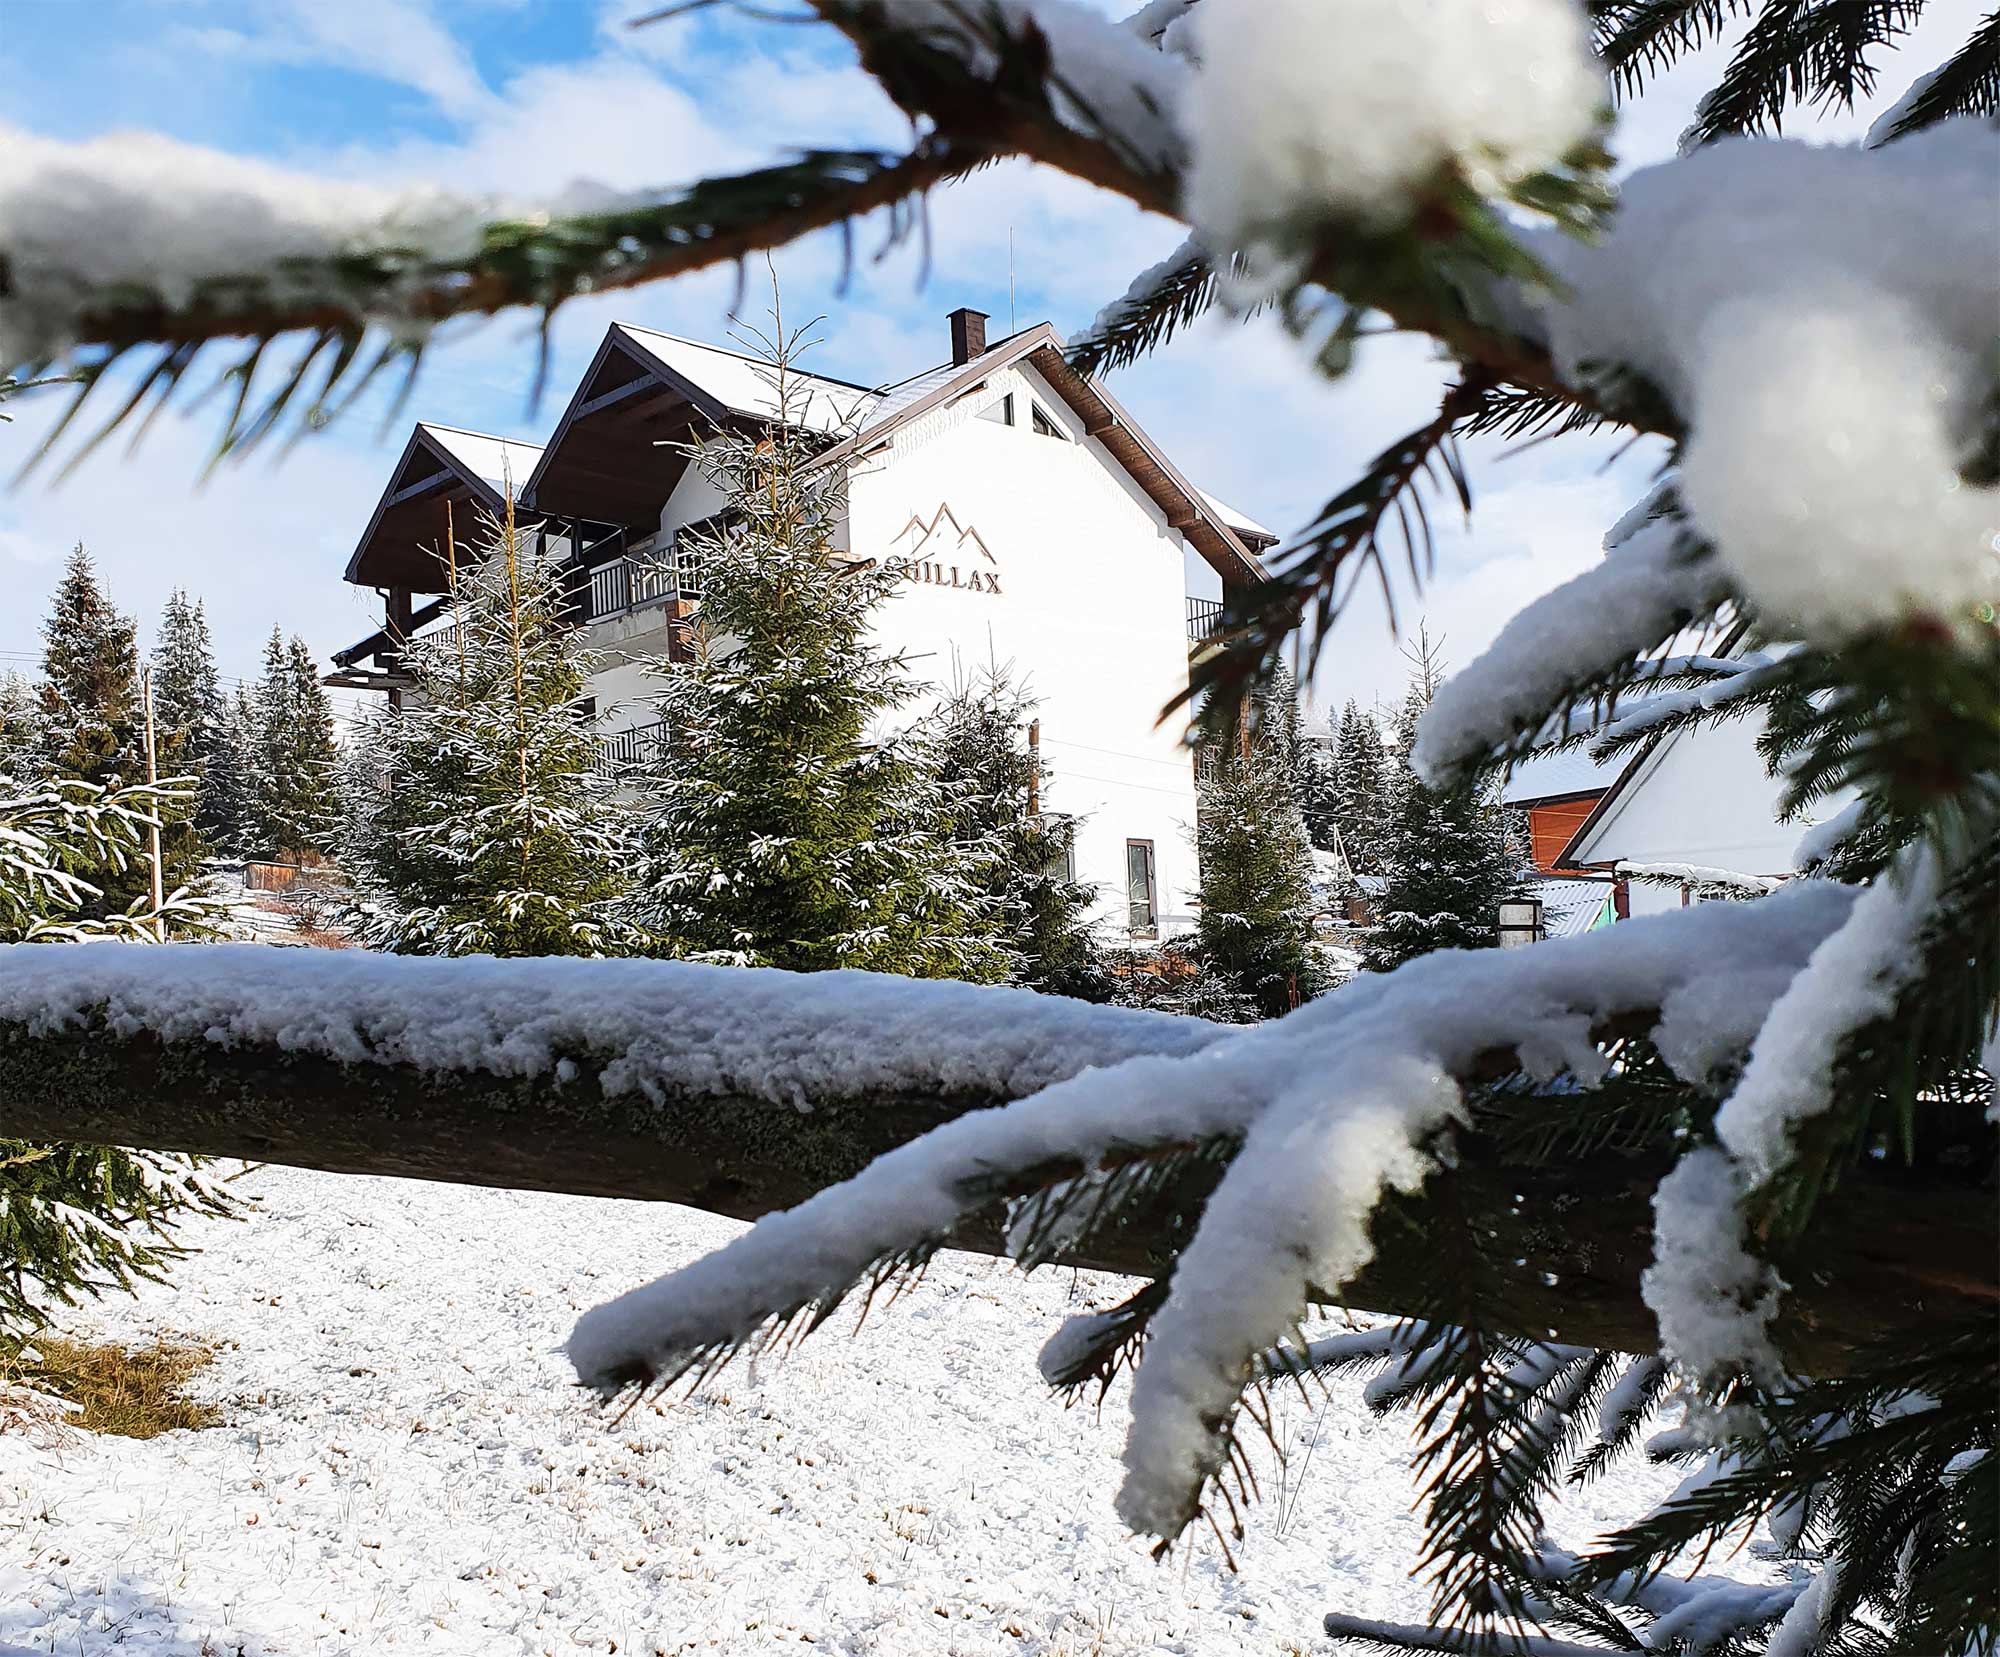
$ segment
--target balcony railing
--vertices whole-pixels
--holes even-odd
[[[598,770],[615,779],[653,761],[664,751],[667,739],[667,724],[662,721],[609,734],[598,738]]]
[[[1187,600],[1187,622],[1188,638],[1191,646],[1198,646],[1206,643],[1219,632],[1223,605],[1221,601],[1189,596]]]
[[[649,539],[590,569],[587,593],[587,619],[594,622],[674,599],[692,601],[700,597],[701,583],[698,555],[684,533],[676,532],[665,544]]]

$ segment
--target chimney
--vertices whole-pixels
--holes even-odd
[[[951,359],[954,366],[962,366],[985,351],[987,314],[969,308],[961,307],[950,312],[948,317],[951,337]]]

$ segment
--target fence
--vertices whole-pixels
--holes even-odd
[[[1191,645],[1202,645],[1219,632],[1223,604],[1219,601],[1190,596],[1187,600],[1187,624],[1188,638]]]
[[[667,727],[664,720],[601,736],[598,745],[598,769],[613,778],[657,759],[664,750],[667,739]]]

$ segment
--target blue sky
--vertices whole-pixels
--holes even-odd
[[[644,0],[0,0],[0,75],[9,89],[6,123],[68,140],[133,128],[340,177],[532,196],[587,178],[617,187],[667,185],[756,163],[799,143],[896,142],[904,123],[829,30],[715,10],[632,30]],[[39,648],[38,620],[67,548],[87,542],[120,604],[148,626],[176,581],[207,601],[227,674],[251,674],[261,638],[275,622],[325,654],[373,627],[375,601],[339,576],[414,417],[539,439],[613,318],[721,340],[735,278],[718,271],[567,307],[556,319],[550,395],[531,410],[532,318],[448,330],[430,357],[406,415],[385,431],[380,405],[302,443],[280,464],[261,456],[196,485],[213,429],[200,413],[161,421],[133,457],[109,443],[58,489],[34,478],[0,496],[0,669]],[[839,243],[822,235],[778,255],[788,315],[826,315],[816,367],[866,383],[902,377],[945,356],[945,312],[967,303],[1008,324],[1011,235],[1014,319],[1074,331],[1179,239],[1179,228],[1061,176],[1016,165],[992,169],[932,198],[929,264],[911,247],[859,266],[842,292]],[[1299,525],[1376,451],[1427,415],[1445,374],[1421,340],[1375,339],[1343,383],[1321,382],[1273,322],[1217,319],[1112,383],[1122,401],[1197,482],[1281,531]],[[1406,625],[1425,615],[1451,660],[1466,661],[1520,604],[1592,562],[1603,529],[1644,485],[1659,453],[1584,439],[1473,456],[1477,511],[1471,533],[1448,532],[1435,581],[1402,606]],[[1317,689],[1322,699],[1397,693],[1396,643],[1375,605],[1356,607],[1328,650]],[[1631,163],[1666,156],[1711,64],[1674,75],[1628,117],[1619,151]],[[1958,0],[1886,67],[1883,101],[1893,98],[1974,12]],[[20,403],[0,442],[25,454],[49,413]],[[1840,120],[1821,130],[1846,137],[1866,121]]]

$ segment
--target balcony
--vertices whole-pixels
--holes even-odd
[[[583,596],[585,621],[595,622],[623,616],[639,610],[676,601],[691,603],[699,598],[701,587],[699,559],[685,531],[677,531],[669,538],[649,537],[624,547],[624,530],[615,535],[620,549],[609,559],[590,566]]]
[[[1223,607],[1222,601],[1190,596],[1186,600],[1188,638],[1191,650],[1199,648],[1218,635]]]
[[[668,728],[664,720],[601,736],[598,742],[597,770],[615,780],[657,759],[665,749]]]

